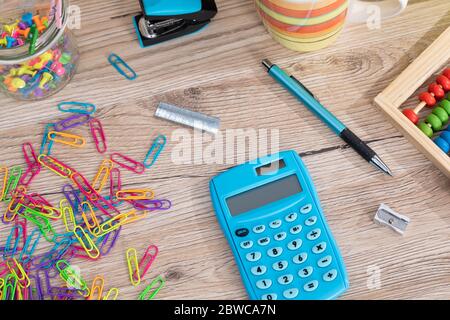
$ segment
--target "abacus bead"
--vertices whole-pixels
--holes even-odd
[[[445,99],[443,100],[439,103],[439,107],[443,108],[450,116],[450,101],[446,99]]]
[[[424,92],[419,95],[419,99],[424,102],[425,102],[428,107],[431,107],[435,105],[436,104],[436,100],[433,95],[432,95],[428,92]]]
[[[450,151],[450,144],[440,137],[439,137],[434,140],[434,141],[437,146],[445,153],[449,153]]]
[[[450,79],[443,75],[439,75],[436,80],[437,83],[442,86],[442,87],[446,92],[450,91]]]
[[[439,118],[439,117],[432,113],[426,117],[426,123],[430,124],[434,132],[440,131],[442,128],[442,122]]]
[[[446,68],[442,74],[448,78],[450,79],[450,68],[447,68],[447,70]]]
[[[445,92],[443,88],[437,84],[435,83],[433,83],[429,85],[428,91],[433,94],[434,94],[434,97],[439,100],[445,97]]]
[[[433,136],[433,131],[428,124],[424,123],[425,122],[420,122],[418,126],[418,127],[424,134],[430,138]]]
[[[446,142],[450,144],[450,131],[443,131],[440,136],[440,138],[444,139]]]
[[[445,109],[444,109],[440,107],[436,107],[432,112],[434,114],[440,119],[443,125],[447,124],[449,119],[449,116]]]
[[[404,109],[402,112],[409,120],[415,124],[417,124],[419,120],[419,118],[417,114],[411,109]]]
[[[439,131],[442,129],[442,122],[440,118],[439,120],[439,117],[433,113],[430,113],[426,119],[426,123],[427,123],[430,125],[434,132]]]

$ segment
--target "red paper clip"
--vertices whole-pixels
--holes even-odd
[[[72,173],[76,171],[74,170],[65,164],[58,160],[52,157],[47,155],[41,154],[38,158],[39,163],[62,177],[66,178],[70,178],[72,174]]]
[[[79,173],[75,172],[71,174],[71,179],[82,193],[86,196],[88,200],[93,201],[94,201],[98,200],[99,196],[99,195],[89,182],[88,182],[86,178]]]
[[[99,210],[111,218],[121,214],[121,213],[117,208],[113,206],[111,202],[110,202],[100,195],[99,195],[97,200],[93,201],[89,199],[92,204]]]
[[[31,183],[34,178],[39,174],[41,169],[41,165],[38,163],[36,163],[31,166],[29,166],[25,172],[21,177],[19,181],[19,184],[24,185],[22,186],[28,187]]]
[[[103,128],[100,121],[94,118],[89,122],[91,134],[95,143],[97,151],[101,154],[105,153],[107,151],[107,147],[106,140]]]
[[[155,260],[159,252],[159,251],[158,247],[154,245],[150,245],[147,249],[140,261],[139,264],[139,270],[143,270],[141,272],[140,279],[142,280],[151,266]]]
[[[121,174],[119,169],[117,168],[113,168],[110,172],[110,199],[111,203],[116,204],[120,202],[121,201],[117,199],[116,194],[121,188]]]
[[[144,173],[145,169],[144,165],[130,158],[125,156],[118,153],[112,153],[110,157],[111,160],[120,166],[135,173],[140,174]]]
[[[34,150],[31,144],[27,142],[22,145],[22,149],[24,156],[26,162],[28,167],[32,167],[35,165],[40,165],[38,161],[38,159]]]

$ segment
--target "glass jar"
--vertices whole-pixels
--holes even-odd
[[[0,42],[0,88],[7,95],[19,100],[39,100],[49,97],[63,88],[71,79],[75,73],[79,60],[79,53],[74,35],[67,26],[69,18],[68,10],[69,0],[8,0],[4,1],[0,0]]]

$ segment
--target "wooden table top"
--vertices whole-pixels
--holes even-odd
[[[110,151],[120,152],[137,159],[143,158],[156,134],[166,134],[170,142],[155,166],[141,175],[124,172],[123,181],[127,188],[151,187],[158,197],[169,198],[174,205],[168,212],[152,214],[144,220],[125,226],[112,253],[98,261],[74,260],[89,284],[96,275],[104,275],[106,288],[118,287],[120,299],[135,299],[151,280],[161,274],[167,279],[166,287],[158,294],[158,299],[243,299],[247,297],[231,252],[216,219],[210,200],[208,182],[215,175],[228,169],[230,164],[173,164],[171,157],[177,143],[172,135],[180,126],[154,118],[155,107],[161,101],[183,106],[221,118],[221,130],[244,128],[279,130],[280,149],[293,149],[301,153],[317,188],[327,220],[340,247],[347,267],[351,287],[342,299],[449,299],[450,248],[449,181],[388,122],[373,103],[374,98],[450,24],[449,0],[413,0],[401,16],[382,22],[381,29],[370,30],[364,25],[347,26],[335,45],[321,51],[303,54],[287,50],[272,40],[258,18],[251,0],[217,0],[219,14],[203,32],[145,49],[140,49],[132,24],[132,17],[140,11],[138,0],[72,0],[82,10],[82,28],[75,31],[82,56],[77,75],[65,89],[47,100],[38,102],[20,102],[2,97],[3,112],[0,121],[0,164],[25,166],[20,144],[27,142],[39,147],[45,124],[64,118],[55,106],[62,101],[90,101],[98,107],[97,118],[101,120],[107,136]],[[267,75],[260,63],[263,58],[268,58],[301,79],[333,113],[369,144],[394,171],[394,179],[381,174],[363,160]],[[141,254],[152,243],[160,247],[160,255],[141,286],[133,287],[128,279],[125,251],[133,246]],[[93,144],[89,144],[81,151],[58,145],[52,154],[74,167],[92,180],[103,157],[95,151]],[[382,202],[412,219],[403,237],[373,222],[374,213]],[[29,191],[38,192],[57,202],[64,181],[44,169]],[[135,69],[140,77],[134,81],[128,81],[119,76],[109,64],[106,57],[112,52],[117,53]],[[2,246],[11,226],[0,225]],[[380,286],[373,285],[374,274],[379,271]],[[89,137],[87,128],[78,130]],[[3,213],[6,207],[3,202],[0,206]]]

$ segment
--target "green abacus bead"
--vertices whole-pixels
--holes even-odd
[[[436,115],[432,113],[428,115],[426,119],[426,122],[431,125],[431,129],[432,128],[434,132],[440,131],[442,128],[442,122],[437,115]]]
[[[443,108],[450,116],[450,100],[445,99],[443,100],[439,103],[439,107]]]
[[[446,110],[440,107],[436,107],[432,112],[434,114],[440,119],[443,125],[447,124],[449,119],[449,115],[446,111]]]
[[[424,134],[430,138],[432,137],[434,132],[433,131],[428,124],[424,123],[425,122],[420,122],[418,125],[418,127]]]

